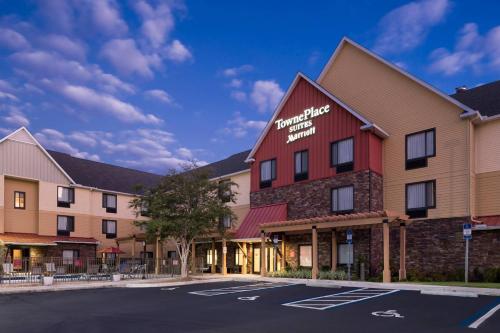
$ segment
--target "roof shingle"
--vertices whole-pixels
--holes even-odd
[[[500,114],[500,80],[498,80],[473,88],[457,92],[457,93],[450,95],[453,98],[475,110],[479,111],[484,116],[494,116]]]

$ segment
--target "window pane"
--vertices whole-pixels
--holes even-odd
[[[340,211],[344,211],[353,210],[353,187],[349,186],[349,187],[340,188],[339,191],[339,209]]]
[[[224,216],[223,219],[223,224],[225,228],[230,228],[231,226],[231,216]]]
[[[295,153],[295,173],[298,174],[302,173],[302,155],[299,151],[298,153]]]
[[[333,145],[332,143],[332,165],[337,165],[339,164],[338,159],[338,143],[334,143]]]
[[[110,208],[116,208],[116,196],[112,195],[108,195],[106,196],[107,200],[107,207]]]
[[[308,245],[304,246],[299,246],[299,262],[300,266],[307,267],[311,267],[312,265],[312,246]]]
[[[413,184],[408,186],[407,189],[407,205],[408,209],[426,208],[426,184],[424,183],[420,183],[418,184]]]
[[[261,163],[261,181],[267,181],[271,180],[271,161],[266,161]]]
[[[336,212],[337,211],[339,210],[338,205],[338,191],[339,190],[335,189],[333,190],[332,191],[332,211]]]
[[[107,233],[110,234],[116,234],[116,222],[114,221],[107,221]]]
[[[421,158],[426,156],[426,137],[425,133],[421,133],[419,134],[415,134],[407,137],[407,158],[410,159]]]
[[[302,159],[302,172],[308,172],[308,151],[305,151],[301,153]]]
[[[427,182],[426,185],[426,199],[427,207],[432,207],[435,205],[434,200],[434,183],[432,182]]]
[[[336,164],[341,164],[348,163],[353,161],[353,138],[349,139],[338,142],[338,163]]]
[[[353,264],[353,246],[349,246],[348,244],[339,244],[338,246],[339,260],[339,264]]]
[[[434,155],[434,131],[429,131],[427,132],[426,133],[426,154],[427,156],[431,156]]]
[[[272,180],[276,179],[276,160],[271,160],[271,178]]]
[[[64,231],[68,230],[68,218],[65,216],[58,216],[57,223],[58,221],[58,230]]]
[[[60,187],[58,187],[58,201],[65,202],[69,202],[70,200],[69,192],[70,192],[68,188]]]

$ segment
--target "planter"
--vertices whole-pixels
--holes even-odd
[[[112,281],[115,282],[119,282],[121,279],[121,274],[117,273],[116,274],[112,274]]]
[[[54,277],[52,276],[45,276],[41,279],[43,280],[43,284],[44,286],[48,286],[52,285],[54,281]]]

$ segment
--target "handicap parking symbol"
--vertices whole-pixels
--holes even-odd
[[[378,311],[372,312],[372,315],[380,317],[391,318],[405,318],[397,312],[397,310],[388,310],[386,311]]]
[[[238,300],[250,301],[254,301],[258,298],[260,297],[258,296],[252,296],[248,297],[238,297]]]

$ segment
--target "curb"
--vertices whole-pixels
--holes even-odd
[[[421,290],[420,294],[427,295],[448,296],[462,297],[466,297],[477,298],[479,294],[475,293],[462,291],[450,291],[430,290]]]
[[[216,278],[212,279],[205,279],[186,281],[167,282],[161,283],[132,283],[121,286],[116,287],[123,288],[155,288],[162,287],[181,286],[186,285],[201,284],[221,282],[228,282],[228,279],[222,278]]]

